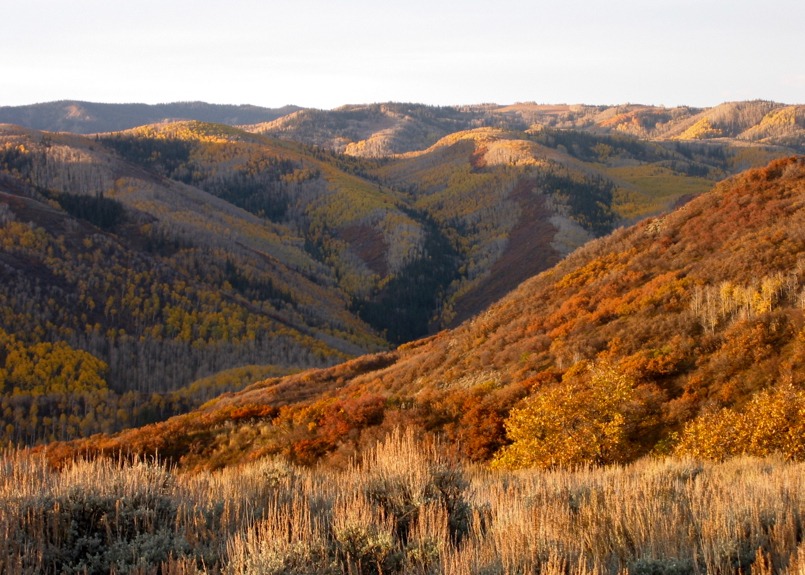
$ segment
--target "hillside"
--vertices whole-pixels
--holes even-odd
[[[650,452],[675,452],[717,457],[739,453],[762,455],[778,450],[794,458],[804,457],[805,398],[805,158],[789,158],[731,178],[666,216],[647,220],[585,245],[550,269],[530,279],[479,316],[453,329],[381,354],[364,356],[337,366],[258,382],[241,392],[224,395],[195,412],[137,430],[75,443],[49,446],[47,453],[55,461],[74,453],[117,452],[122,448],[163,456],[188,466],[214,467],[277,453],[306,464],[325,456],[334,462],[399,424],[444,436],[461,456],[506,467],[625,461]]]
[[[224,390],[238,388],[257,374],[281,373],[315,365],[327,365],[387,345],[372,329],[349,311],[350,299],[337,288],[332,270],[312,257],[305,249],[305,239],[286,226],[258,216],[208,192],[127,161],[96,139],[38,132],[7,126],[0,128],[0,231],[1,319],[0,386],[4,419],[3,440],[25,443],[84,435],[159,419],[197,405]],[[300,170],[290,161],[282,168],[292,175]],[[219,380],[203,379],[219,373]]]
[[[271,135],[350,155],[375,158],[425,149],[451,133],[482,127],[492,127],[521,131],[544,127],[553,129],[580,131],[593,134],[630,135],[644,140],[667,141],[691,140],[702,141],[734,141],[785,147],[800,153],[805,152],[805,107],[759,100],[726,103],[710,108],[675,107],[671,108],[633,104],[597,106],[583,105],[520,103],[508,105],[430,106],[421,104],[392,102],[360,105],[348,105],[332,110],[307,109],[294,106],[272,109],[249,105],[224,105],[199,102],[180,102],[161,104],[107,104],[67,100],[20,106],[0,106],[0,123],[9,123],[44,131],[88,134],[126,130],[148,124],[182,120],[192,120],[244,127],[249,131]]]
[[[483,125],[484,113],[481,109],[460,109],[452,107],[434,107],[418,104],[385,103],[379,104],[344,106],[331,111],[304,109],[269,122],[243,127],[250,131],[302,142],[349,155],[367,157],[385,157],[393,154],[424,149],[433,144],[439,139],[452,133]]]
[[[218,105],[201,102],[182,102],[152,105],[142,104],[108,104],[78,101],[59,101],[20,106],[0,106],[0,123],[7,123],[50,132],[70,132],[78,134],[118,131],[153,123],[182,120],[193,120],[233,125],[266,122],[294,112],[300,108],[289,106],[278,109],[270,109],[247,105]]]
[[[442,138],[424,150],[396,155],[367,173],[400,192],[415,209],[430,216],[455,249],[460,263],[459,274],[447,287],[436,326],[453,326],[486,308],[525,279],[540,272],[591,239],[607,234],[614,228],[672,208],[707,190],[714,182],[749,165],[762,164],[779,155],[782,149],[725,143],[651,142],[620,134],[598,134],[545,127],[524,131],[485,127],[456,132]]]
[[[615,225],[660,211],[703,191],[724,174],[734,172],[746,163],[766,162],[781,150],[758,146],[738,149],[725,142],[709,147],[683,143],[665,146],[624,136],[595,135],[544,128],[534,133],[485,127],[452,132],[425,149],[382,159],[356,158],[220,126],[190,122],[155,125],[99,137],[103,142],[137,165],[202,189],[255,214],[297,231],[305,238],[305,251],[332,270],[341,291],[352,300],[352,309],[394,343],[401,343],[473,316],[529,276],[541,271],[589,239],[609,232]],[[301,112],[316,129],[329,130],[328,113]],[[425,118],[433,109],[413,106],[412,114]],[[455,117],[449,115],[440,134],[455,128]],[[352,110],[360,119],[370,112]],[[386,106],[372,107],[378,115]],[[399,105],[394,114],[404,114]]]
[[[438,286],[406,294],[416,269],[424,261],[442,260],[441,265],[452,270],[451,251],[436,228],[421,214],[414,212],[400,195],[367,176],[368,163],[349,163],[337,156],[219,125],[194,122],[180,122],[141,127],[124,132],[98,136],[99,140],[130,161],[161,176],[197,187],[301,238],[306,255],[328,269],[334,281],[326,282],[346,299],[353,313],[361,312],[371,324],[371,314],[363,312],[380,290],[396,294],[394,324],[373,325],[393,341],[403,341],[427,333],[429,320],[438,305]]]

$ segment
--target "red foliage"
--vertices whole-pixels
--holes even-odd
[[[247,420],[268,418],[273,419],[280,412],[277,408],[270,405],[260,404],[246,404],[244,405],[230,405],[216,412],[215,417],[216,420],[224,421],[228,420],[233,422]]]

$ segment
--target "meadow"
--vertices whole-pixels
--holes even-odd
[[[271,574],[335,573],[362,574],[592,574],[805,573],[805,464],[788,462],[780,458],[736,458],[720,462],[646,457],[628,465],[547,470],[499,471],[450,460],[440,444],[419,442],[412,431],[397,430],[342,468],[294,466],[274,457],[216,471],[189,472],[146,459],[119,457],[74,461],[60,469],[49,468],[42,456],[15,450],[6,451],[0,460],[0,573]]]

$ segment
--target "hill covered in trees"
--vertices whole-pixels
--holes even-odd
[[[5,438],[16,443],[68,437],[157,419],[200,403],[224,389],[241,386],[256,373],[284,371],[339,362],[358,353],[385,347],[385,342],[349,310],[349,299],[337,289],[333,271],[306,252],[304,239],[288,228],[253,214],[200,189],[125,160],[98,141],[70,135],[54,135],[6,127],[3,131],[1,191],[2,195],[2,351],[0,366]],[[290,163],[266,167],[263,176],[289,188],[306,177],[302,169]],[[221,386],[210,384],[208,389],[187,388],[192,384],[221,373]],[[169,162],[172,156],[165,152],[162,161]],[[246,370],[238,376],[232,369]]]
[[[242,392],[224,395],[192,413],[121,435],[48,448],[54,461],[73,453],[116,452],[123,448],[146,454],[156,453],[190,467],[214,467],[279,453],[301,464],[327,457],[332,463],[357,453],[365,443],[400,425],[443,437],[463,457],[505,467],[566,465],[589,462],[627,462],[647,453],[673,453],[716,458],[739,454],[765,455],[776,451],[796,460],[805,456],[805,336],[805,208],[805,160],[791,157],[731,178],[664,217],[652,218],[589,243],[544,272],[528,280],[483,313],[457,327],[383,353],[364,356],[334,367],[259,381]]]
[[[87,137],[0,125],[0,406],[3,444],[40,446],[0,453],[0,572],[329,573],[767,573],[800,571],[805,563],[801,461],[805,459],[805,157],[790,155],[801,146],[801,108],[754,101],[707,110],[519,105],[440,109],[383,105],[297,115],[293,121],[244,128],[194,121],[169,122]]]
[[[792,151],[763,138],[744,138],[751,122],[775,113],[794,120],[774,134],[796,134],[799,109],[758,102],[729,106],[708,120],[724,132],[718,139],[682,139],[658,128],[637,135],[613,126],[610,108],[537,106],[444,108],[395,104],[347,108],[330,112],[297,111],[288,124],[233,126],[195,121],[166,122],[88,136],[4,126],[0,130],[0,229],[5,248],[2,254],[2,438],[13,443],[32,443],[92,434],[163,419],[266,376],[329,365],[369,352],[387,350],[474,317],[530,277],[544,271],[587,242],[620,226],[687,202],[725,176]],[[360,142],[387,138],[380,157]],[[628,107],[637,117],[650,111]]]
[[[803,152],[805,121],[804,106],[756,100],[724,103],[710,108],[682,106],[670,108],[636,104],[604,105],[519,103],[508,105],[491,104],[435,107],[419,104],[394,102],[344,106],[333,110],[306,109],[291,105],[276,109],[247,105],[234,106],[196,102],[180,102],[160,104],[110,104],[76,101],[62,101],[0,107],[0,122],[51,132],[61,131],[84,134],[125,130],[148,124],[185,120],[192,120],[237,126],[356,156],[380,157],[427,148],[445,136],[460,131],[482,127],[496,127],[518,131],[533,130],[542,127],[598,134],[631,135],[641,139],[675,141],[692,140],[707,141],[730,140],[784,146]]]

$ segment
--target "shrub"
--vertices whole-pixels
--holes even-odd
[[[720,459],[739,455],[766,456],[779,453],[787,459],[798,460],[805,459],[805,391],[796,388],[790,384],[783,384],[757,393],[744,409],[728,408],[703,414],[691,422],[685,427],[676,450],[676,455]]]
[[[612,365],[602,363],[590,366],[589,378],[577,377],[578,368],[570,371],[563,382],[538,392],[525,400],[520,407],[513,409],[506,423],[507,433],[512,444],[503,448],[496,456],[491,465],[498,468],[518,468],[535,466],[545,468],[594,463],[612,463],[626,460],[630,448],[628,433],[640,406],[635,404],[636,399],[634,381]]]

